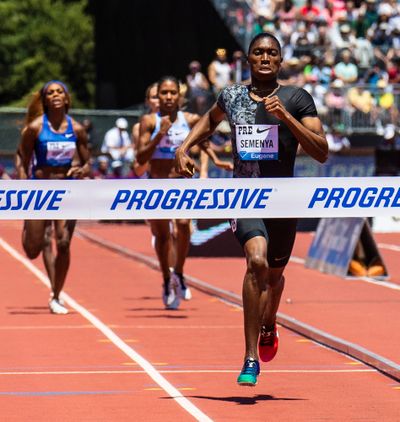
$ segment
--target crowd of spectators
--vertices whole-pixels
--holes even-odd
[[[273,32],[283,46],[283,66],[280,78],[281,83],[288,83],[302,86],[313,95],[320,115],[328,130],[336,130],[340,128],[348,134],[352,132],[376,132],[381,136],[388,125],[398,126],[398,113],[400,102],[400,3],[395,0],[291,0],[220,0],[218,8],[225,13],[228,25],[236,34],[246,48],[245,42],[258,33],[265,31]]]

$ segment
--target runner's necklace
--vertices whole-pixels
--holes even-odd
[[[252,86],[251,88],[250,86],[250,91],[254,94],[261,98],[266,98],[261,96],[258,93],[268,92],[269,90],[270,89],[258,90],[257,87]],[[280,87],[280,84],[278,84],[276,88],[265,97],[270,97],[274,95]]]

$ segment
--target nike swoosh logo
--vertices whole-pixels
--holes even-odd
[[[230,228],[229,222],[224,222],[218,225],[207,228],[208,229],[200,230],[197,227],[197,225],[193,220],[194,230],[191,236],[191,242],[194,246],[198,246],[203,244],[207,242],[216,237]]]
[[[286,259],[290,256],[283,256],[285,257],[274,258],[275,261],[281,261]]]
[[[270,128],[263,129],[259,128],[257,128],[257,133],[262,133],[270,130]]]
[[[66,134],[65,135],[66,138],[70,138],[75,135],[71,133],[68,133]]]

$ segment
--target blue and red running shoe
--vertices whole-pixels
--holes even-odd
[[[260,373],[260,366],[258,361],[252,358],[247,358],[244,363],[243,367],[240,374],[237,379],[237,383],[241,386],[255,386],[257,383],[257,378]]]
[[[279,335],[276,323],[274,323],[273,330],[269,329],[265,326],[262,326],[261,329],[259,341],[258,348],[260,359],[264,362],[268,362],[272,360],[275,356],[277,352],[279,343]]]

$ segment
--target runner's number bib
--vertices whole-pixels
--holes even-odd
[[[69,160],[73,158],[76,148],[75,142],[53,141],[55,142],[47,142],[47,159],[60,160],[60,161],[65,160]]]
[[[257,125],[235,125],[236,135],[236,144],[238,153],[241,160],[278,160],[278,125],[263,125],[259,124]]]

